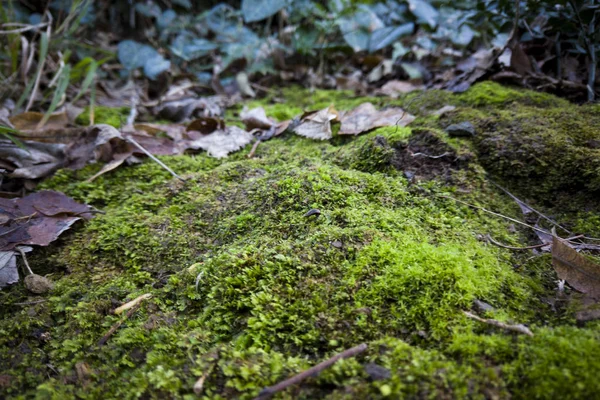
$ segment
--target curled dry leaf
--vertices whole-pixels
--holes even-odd
[[[19,276],[16,261],[16,256],[14,251],[0,251],[0,289],[15,283],[19,281]]]
[[[66,164],[65,145],[61,144],[43,143],[28,141],[23,142],[27,149],[23,149],[11,141],[6,139],[0,139],[0,160],[2,160],[2,167],[8,171],[7,175],[11,178],[28,179],[36,179],[48,176]]]
[[[301,123],[293,130],[296,134],[313,139],[324,140],[331,139],[332,135],[331,125],[331,121],[339,120],[338,112],[331,106],[330,106],[322,110],[314,112],[306,113],[301,117]]]
[[[277,123],[268,117],[267,116],[265,110],[261,107],[254,108],[250,110],[245,107],[240,114],[242,121],[246,127],[247,130],[250,131],[254,129],[259,129],[264,130],[269,129]]]
[[[344,114],[341,118],[341,127],[338,134],[351,134],[356,135],[379,127],[392,126],[399,126],[404,127],[411,123],[416,118],[412,115],[399,108],[389,108],[378,112],[372,103],[363,103],[353,110]]]

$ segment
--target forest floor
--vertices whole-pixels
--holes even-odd
[[[203,154],[159,158],[187,181],[180,182],[151,160],[106,173],[90,184],[86,180],[100,170],[98,163],[77,171],[62,170],[42,185],[106,212],[76,226],[52,245],[30,255],[31,268],[55,282],[52,292],[34,297],[20,283],[0,292],[0,397],[13,398],[254,398],[263,390],[345,350],[366,342],[366,350],[280,392],[275,398],[503,398],[594,398],[600,391],[600,326],[593,308],[582,311],[581,299],[568,285],[559,284],[550,253],[542,248],[515,250],[497,245],[524,247],[541,243],[534,230],[483,209],[550,230],[552,224],[530,211],[533,207],[566,229],[556,228],[559,236],[600,237],[600,105],[574,105],[556,97],[483,82],[460,95],[437,91],[407,94],[398,99],[353,97],[349,92],[285,90],[284,102],[275,103],[269,98],[248,105],[264,107],[268,116],[284,121],[304,111],[333,105],[343,111],[369,100],[379,107],[400,105],[417,118],[409,127],[385,127],[354,137],[335,136],[331,141],[316,141],[287,133],[260,144],[249,159],[250,147],[219,160]],[[468,121],[475,134],[451,138],[445,128]],[[126,313],[115,315],[113,309],[142,295],[149,295]],[[227,114],[228,124],[237,122],[241,105]],[[433,113],[448,104],[457,108],[440,116]],[[517,203],[507,191],[527,204]]]

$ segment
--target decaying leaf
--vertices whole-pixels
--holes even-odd
[[[331,121],[339,120],[338,112],[331,106],[330,106],[322,110],[305,114],[301,119],[301,123],[293,131],[298,134],[312,139],[325,140],[332,139]]]
[[[572,287],[578,291],[584,293],[593,299],[600,300],[600,265],[584,257],[558,237],[554,236],[552,243],[552,255],[553,265],[560,280],[564,280]]]
[[[29,111],[31,112],[25,112],[14,116],[10,118],[10,121],[17,130],[24,131],[30,131],[37,130],[38,125],[44,117],[44,113]],[[44,125],[44,129],[61,129],[66,127],[69,123],[69,118],[66,112],[62,111],[51,114],[48,120]]]
[[[218,130],[223,130],[225,127],[225,123],[221,118],[211,117],[201,117],[194,120],[187,125],[186,131],[196,131],[206,135]]]
[[[201,149],[206,150],[208,154],[216,158],[221,158],[225,157],[230,153],[238,150],[250,143],[253,139],[252,134],[242,129],[235,126],[225,128],[225,130],[219,130],[195,140],[189,142],[187,147],[191,149]]]
[[[363,103],[353,110],[343,115],[341,119],[341,126],[339,134],[351,134],[356,135],[370,130],[375,128],[387,126],[406,126],[412,122],[415,118],[413,115],[409,114],[400,108],[389,108],[378,112],[372,103]]]
[[[45,190],[34,193],[22,198],[14,199],[0,199],[0,213],[8,217],[8,221],[0,226],[0,251],[9,251],[22,244],[46,246],[58,238],[60,234],[68,229],[77,221],[83,218],[90,219],[92,215],[88,206],[77,202],[69,197],[59,192]]]
[[[35,179],[47,176],[54,172],[66,163],[65,145],[59,144],[42,143],[30,141],[24,142],[26,149],[21,148],[11,141],[4,139],[0,139],[0,160],[4,160],[3,167],[8,170],[8,176],[12,178]]]
[[[19,281],[19,276],[16,261],[16,257],[15,252],[11,251],[0,251],[0,289],[15,283]]]
[[[423,85],[416,85],[408,81],[392,80],[383,85],[381,88],[375,91],[375,94],[380,95],[388,96],[393,98],[397,98],[400,94],[409,93],[413,91],[423,89]]]
[[[246,127],[246,129],[250,131],[254,129],[259,129],[263,130],[268,129],[275,125],[277,123],[268,117],[267,116],[265,110],[261,107],[254,108],[249,110],[245,107],[240,114],[242,121]]]

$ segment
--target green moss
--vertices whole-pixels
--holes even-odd
[[[130,109],[126,107],[110,107],[98,106],[94,108],[94,123],[99,124],[106,124],[111,125],[117,128],[121,127],[125,122],[130,112]],[[81,125],[90,125],[90,110],[87,106],[82,113],[77,118],[75,122]]]
[[[160,158],[188,180],[183,184],[149,161],[111,171],[90,184],[84,181],[102,167],[94,164],[79,171],[61,171],[41,187],[57,189],[107,212],[73,229],[56,244],[31,256],[32,269],[47,273],[57,286],[41,303],[25,306],[14,304],[35,300],[20,284],[0,292],[0,338],[1,390],[4,397],[75,398],[193,398],[193,384],[206,373],[203,394],[206,398],[253,398],[263,389],[351,346],[367,342],[369,349],[282,393],[279,398],[548,398],[590,398],[600,389],[593,373],[598,369],[598,323],[577,327],[571,311],[547,304],[555,297],[556,279],[549,256],[533,257],[488,245],[481,237],[488,233],[507,244],[520,245],[529,238],[525,231],[515,232],[508,222],[454,202],[448,194],[518,218],[520,208],[487,180],[485,169],[509,180],[504,166],[493,167],[483,151],[493,123],[502,127],[512,113],[514,125],[531,123],[521,137],[535,129],[538,100],[527,92],[514,104],[505,98],[502,109],[473,93],[440,99],[427,93],[412,102],[418,118],[411,128],[382,128],[357,137],[337,137],[329,142],[313,141],[287,134],[259,145],[253,159],[247,159],[248,148],[220,161],[203,155]],[[310,95],[295,88],[293,104],[267,104],[267,113],[284,120],[306,108],[320,108],[332,104],[343,110],[366,100],[320,90]],[[412,167],[445,172],[433,180],[407,180],[396,170],[404,168],[398,155],[409,143],[432,155],[443,145],[457,154],[446,161],[413,162]],[[467,318],[461,311],[471,309],[475,298],[496,307],[485,317],[530,325],[535,337],[520,336]],[[121,317],[110,310],[145,293],[153,294],[100,348],[97,343]],[[451,121],[472,116],[481,135],[471,141],[446,138],[442,128]],[[433,118],[426,115],[445,101],[463,106],[447,117]],[[592,109],[569,106],[564,113],[586,113],[587,127],[597,126]],[[390,377],[373,381],[369,375],[369,362],[389,370]],[[556,133],[561,125],[558,108],[549,108],[548,130]],[[585,230],[597,219],[580,214],[572,221]],[[558,149],[578,141],[576,134],[572,140],[552,143]],[[413,132],[434,139],[413,142]],[[304,217],[308,209],[320,209],[320,216]],[[484,84],[471,90],[487,93],[492,85]],[[408,106],[409,96],[389,103]],[[479,153],[458,163],[472,148]],[[468,95],[480,99],[466,107]],[[510,135],[501,127],[498,141]],[[370,99],[382,107],[386,99]],[[592,188],[582,183],[580,194]]]

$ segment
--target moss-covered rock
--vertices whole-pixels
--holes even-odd
[[[282,380],[346,348],[365,342],[369,349],[357,357],[341,361],[319,375],[278,395],[282,398],[593,398],[600,389],[595,373],[599,368],[600,324],[576,325],[572,311],[558,304],[555,277],[549,257],[516,254],[481,241],[485,233],[514,246],[527,240],[528,232],[515,230],[509,222],[455,203],[448,194],[520,218],[518,206],[487,180],[486,171],[525,191],[533,179],[546,179],[545,191],[577,190],[584,197],[592,193],[597,175],[560,180],[560,166],[546,162],[547,178],[536,174],[537,162],[558,149],[577,147],[594,138],[599,124],[590,107],[579,108],[552,97],[484,83],[459,96],[441,92],[409,95],[399,100],[368,99],[380,106],[403,104],[419,117],[410,128],[382,128],[354,138],[338,137],[327,143],[286,135],[260,144],[253,159],[246,158],[247,149],[220,161],[201,155],[161,158],[188,181],[180,183],[151,161],[113,171],[88,184],[85,180],[102,168],[96,164],[79,171],[61,171],[45,184],[107,212],[74,229],[53,246],[37,251],[30,261],[35,272],[52,278],[56,287],[44,297],[32,297],[21,284],[0,292],[0,393],[7,398],[194,398],[193,384],[204,375],[202,395],[208,398],[254,398],[262,388]],[[286,120],[307,109],[333,105],[346,110],[364,101],[348,93],[285,91],[289,104],[267,104],[267,113]],[[520,336],[467,318],[462,311],[471,309],[476,299],[495,307],[484,316],[529,325],[535,336]],[[479,129],[475,139],[448,139],[442,128],[459,119],[468,119]],[[145,293],[153,294],[128,319],[111,313],[116,307]],[[570,224],[584,230],[600,217],[598,207],[591,214],[569,212]],[[445,103],[460,107],[442,119],[428,114]],[[514,144],[517,139],[540,150],[532,160]],[[120,320],[124,322],[101,347],[97,342]],[[534,200],[546,193],[535,187],[529,192]],[[586,133],[569,133],[574,120]],[[319,216],[304,217],[309,209],[320,209]],[[373,364],[388,372],[374,377]],[[573,119],[564,122],[560,109]],[[577,161],[567,165],[574,174]],[[524,162],[518,171],[514,159]]]

